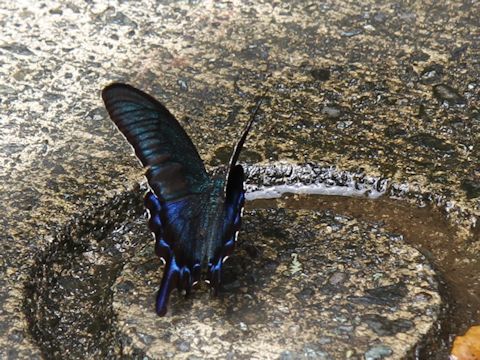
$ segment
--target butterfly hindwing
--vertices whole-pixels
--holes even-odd
[[[242,166],[237,164],[240,153],[263,100],[261,97],[255,107],[248,122],[245,126],[239,140],[234,148],[229,163],[227,178],[225,182],[224,194],[225,198],[224,207],[224,214],[221,244],[215,253],[215,256],[209,265],[208,273],[208,277],[215,292],[217,292],[221,282],[222,267],[224,262],[232,252],[237,239],[237,235],[241,225],[241,220],[245,199],[244,179],[245,177],[244,171]]]
[[[221,232],[222,236],[216,247],[215,254],[209,264],[208,273],[208,278],[215,293],[217,293],[221,284],[222,268],[224,263],[234,250],[238,232],[240,230],[242,213],[245,199],[244,180],[244,172],[242,166],[237,165],[229,173],[223,213],[223,219],[219,219],[221,222]]]
[[[176,287],[189,293],[193,283],[199,281],[202,255],[201,237],[199,233],[204,212],[202,201],[206,194],[192,195],[170,202],[161,202],[153,192],[149,191],[145,197],[145,206],[149,213],[149,227],[155,238],[155,252],[165,263],[163,276],[160,288],[157,294],[156,310],[158,315],[164,315],[167,310],[168,299],[172,290]]]

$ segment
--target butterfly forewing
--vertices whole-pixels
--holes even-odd
[[[111,119],[133,147],[138,158],[148,170],[147,176],[150,186],[161,200],[173,200],[192,193],[198,193],[202,191],[209,179],[202,161],[192,142],[178,122],[164,106],[147,94],[126,84],[112,84],[104,89],[102,96]]]
[[[128,85],[122,84],[113,84],[104,89],[102,96],[111,119],[133,147],[138,158],[147,169],[146,175],[151,191],[145,195],[145,205],[149,213],[149,227],[155,237],[155,251],[165,262],[164,272],[160,289],[157,295],[157,313],[161,315],[165,314],[169,295],[174,286],[189,291],[192,283],[200,274],[198,270],[202,256],[201,252],[202,246],[200,233],[204,207],[204,198],[208,196],[208,189],[211,182],[206,172],[202,161],[192,142],[178,122],[164,106],[147,94]]]

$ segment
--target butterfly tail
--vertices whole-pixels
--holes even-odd
[[[172,290],[179,285],[180,272],[176,264],[174,256],[165,264],[165,267],[160,289],[158,290],[156,302],[156,312],[159,316],[163,316],[166,314],[169,297]]]
[[[181,269],[180,274],[180,280],[178,283],[178,287],[180,291],[185,289],[186,295],[189,295],[191,291],[192,277],[192,275],[190,269],[186,266],[185,266]]]

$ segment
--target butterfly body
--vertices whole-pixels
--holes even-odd
[[[145,196],[145,206],[149,214],[149,227],[155,238],[155,252],[165,263],[163,276],[157,296],[156,310],[159,315],[165,315],[170,294],[174,287],[189,293],[194,285],[205,275],[205,279],[216,293],[221,282],[222,266],[227,257],[232,253],[241,221],[241,215],[245,199],[243,167],[236,164],[242,146],[255,115],[249,121],[233,153],[229,166],[227,178],[209,176],[193,144],[177,121],[166,108],[150,96],[128,85],[120,84],[113,84],[103,90],[102,96],[110,116],[121,132],[133,147],[138,158],[147,169],[146,176],[150,189]]]

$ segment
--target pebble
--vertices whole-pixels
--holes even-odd
[[[392,354],[392,351],[390,347],[383,345],[379,345],[371,348],[365,353],[365,360],[375,360],[382,359]]]
[[[434,96],[443,102],[447,102],[450,105],[454,105],[463,104],[466,102],[465,101],[461,95],[459,94],[457,90],[450,86],[445,84],[438,84],[433,87],[433,92]]]
[[[191,345],[190,347],[190,343],[187,341],[179,341],[176,345],[177,350],[182,352],[186,352],[190,351]]]
[[[346,277],[344,273],[340,272],[336,272],[328,280],[331,285],[336,285],[340,284],[344,282]]]
[[[314,69],[310,71],[312,76],[315,80],[323,81],[326,81],[330,79],[330,70],[328,69]]]
[[[341,115],[341,109],[335,106],[325,106],[321,111],[321,113],[329,117],[330,118],[339,118]]]

